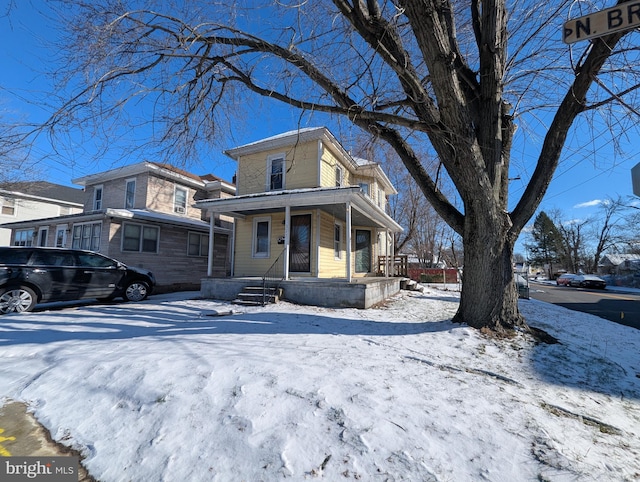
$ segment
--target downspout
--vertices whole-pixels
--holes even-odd
[[[214,213],[210,211],[210,223],[209,232],[210,236],[208,246],[208,254],[207,273],[207,277],[212,277],[213,269],[214,247],[214,227],[215,217]]]
[[[283,269],[284,273],[284,280],[287,281],[289,280],[289,263],[290,241],[290,217],[291,219],[290,210],[290,206],[287,204],[285,207],[285,250],[283,263],[285,264]]]
[[[346,269],[347,281],[352,282],[351,261],[352,256],[351,241],[351,231],[352,227],[351,212],[351,204],[349,200],[346,204],[346,249]]]

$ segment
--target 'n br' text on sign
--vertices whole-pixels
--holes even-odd
[[[567,21],[564,25],[563,30],[563,41],[568,44],[575,42],[605,35],[615,32],[636,27],[640,25],[640,1],[632,1],[617,5],[617,6]]]

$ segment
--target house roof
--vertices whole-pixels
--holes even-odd
[[[640,254],[609,254],[602,257],[602,262],[609,261],[613,266],[617,266],[627,261],[640,261]]]
[[[277,191],[271,191],[219,199],[209,199],[196,201],[195,207],[213,212],[240,218],[250,215],[273,212],[284,211],[287,206],[293,209],[320,209],[331,214],[338,219],[344,220],[346,216],[346,204],[349,203],[353,209],[352,216],[354,225],[371,226],[389,230],[393,232],[402,232],[403,228],[362,192],[357,185],[347,187],[312,188]]]
[[[0,193],[10,194],[16,196],[27,197],[67,204],[75,204],[81,207],[84,202],[84,191],[80,189],[52,183],[45,181],[22,181],[20,182],[9,182],[0,184]]]
[[[73,222],[82,222],[95,221],[107,218],[125,219],[129,219],[190,228],[202,231],[208,231],[209,227],[209,223],[199,220],[185,217],[139,209],[113,209],[109,208],[103,210],[60,216],[21,221],[1,224],[0,227],[11,229],[17,229],[30,227],[47,226],[53,224],[63,224]]]
[[[227,191],[234,192],[235,188],[233,184],[227,182],[212,174],[198,175],[189,172],[169,164],[148,161],[132,164],[78,178],[72,180],[73,183],[85,186],[93,184],[98,184],[110,180],[149,172],[153,172],[161,176],[181,182],[183,184],[192,186],[199,189],[212,189],[221,188]]]

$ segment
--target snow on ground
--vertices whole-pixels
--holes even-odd
[[[380,308],[366,310],[308,307],[282,303],[266,307],[246,308],[215,301],[196,299],[197,293],[160,294],[140,304],[98,304],[1,317],[0,324],[0,397],[26,402],[55,439],[82,451],[89,472],[100,481],[277,481],[281,480],[446,481],[625,481],[640,480],[640,330],[533,300],[521,300],[521,309],[531,324],[560,339],[560,345],[536,344],[521,334],[509,339],[493,339],[471,328],[450,322],[459,302],[458,292],[428,289],[423,293],[404,292]]]

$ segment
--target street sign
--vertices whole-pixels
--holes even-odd
[[[636,1],[626,2],[611,8],[603,10],[581,17],[570,20],[565,23],[563,29],[563,41],[568,44],[575,42],[605,35],[623,30],[640,26],[640,1]]]

